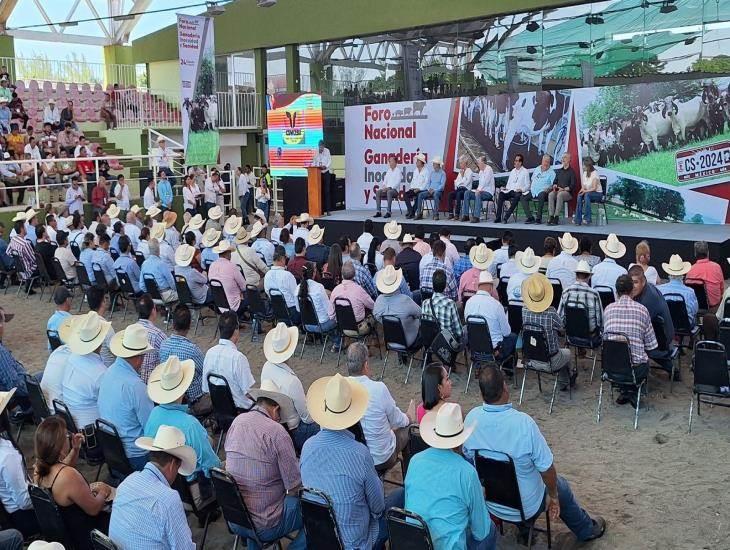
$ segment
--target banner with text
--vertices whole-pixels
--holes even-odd
[[[181,88],[181,99],[183,139],[186,165],[199,165],[216,164],[219,156],[220,142],[217,119],[218,111],[215,81],[215,69],[213,19],[209,17],[193,16],[178,14],[177,19]]]

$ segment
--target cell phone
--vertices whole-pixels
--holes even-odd
[[[85,438],[85,443],[87,448],[95,448],[97,445],[95,430],[95,427],[91,424],[83,427],[82,432]]]

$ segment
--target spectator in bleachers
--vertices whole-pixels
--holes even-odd
[[[67,156],[75,154],[75,149],[78,143],[78,137],[72,126],[69,124],[65,124],[63,131],[58,133],[58,146],[61,152],[65,152]]]
[[[58,142],[56,134],[49,123],[43,125],[43,131],[38,140],[39,146],[45,158],[45,153],[50,153],[54,155],[58,154]]]
[[[23,187],[21,189],[21,194],[19,198],[19,204],[23,202],[23,192],[27,190],[28,194],[27,200],[30,205],[35,204],[35,195],[34,178],[35,170],[32,162],[30,162],[31,158],[31,154],[27,153],[24,156],[24,162],[20,163],[21,172],[20,173],[20,182]]]
[[[117,118],[115,112],[114,114],[115,107],[114,103],[110,94],[104,92],[104,100],[100,109],[100,117],[105,124],[107,130],[112,129],[116,129],[117,125]]]
[[[95,166],[93,161],[85,160],[88,155],[87,154],[88,149],[85,147],[80,149],[77,157],[76,166],[82,181],[85,182],[89,180],[93,181],[96,179]]]
[[[12,192],[11,188],[17,186],[19,180],[18,175],[20,168],[18,164],[13,162],[9,164],[0,164],[0,181],[2,181],[3,187],[7,186],[7,192],[3,191],[3,195],[7,195],[2,198],[2,206],[12,205]],[[5,152],[3,155],[3,160],[6,161],[13,160],[14,156],[12,152]]]
[[[48,186],[46,195],[51,203],[60,201],[61,199],[60,177],[54,159],[54,155],[51,153],[45,153],[44,155],[45,161],[40,164],[40,168],[43,179],[43,184]]]
[[[74,157],[76,158],[80,156],[82,151],[84,151],[86,156],[91,156],[92,153],[89,147],[88,141],[84,135],[79,135],[77,143],[74,149]]]
[[[107,160],[98,160],[98,169],[99,175],[109,180],[113,181],[114,179],[109,172],[111,168]],[[94,156],[98,157],[102,157],[106,156],[101,146],[97,146],[95,151]]]
[[[23,128],[25,129],[27,125],[29,118],[25,108],[22,100],[15,91],[12,94],[12,98],[9,103],[9,107],[12,113],[12,118],[19,119],[23,120]]]
[[[25,144],[25,136],[20,133],[19,129],[17,124],[11,124],[11,129],[10,134],[6,136],[7,150],[15,154],[15,158],[22,158],[21,156],[23,152]]]
[[[120,174],[117,178],[117,184],[115,190],[115,196],[120,210],[124,211],[128,211],[130,208],[130,193],[129,188],[123,175]]]
[[[8,78],[0,78],[0,98],[6,98],[9,102],[12,98],[12,90],[9,86],[9,82]]]
[[[83,206],[85,199],[83,187],[79,185],[79,177],[75,175],[71,177],[71,186],[67,189],[66,194],[65,203],[68,208],[70,216],[77,212],[83,216]]]
[[[61,111],[60,118],[61,125],[64,129],[67,125],[71,125],[74,129],[78,128],[77,124],[75,120],[74,105],[72,100],[67,100],[67,106]]]
[[[56,102],[54,98],[49,98],[46,106],[43,113],[43,124],[50,123],[56,131],[60,129],[60,125],[61,115],[60,110],[56,106]]]
[[[5,97],[0,97],[0,129],[2,129],[2,133],[6,134],[10,133],[10,124],[12,113],[8,106],[9,102]]]
[[[41,152],[36,139],[32,135],[28,137],[28,141],[24,147],[24,154],[29,155],[31,159],[36,160],[41,160],[42,158]]]
[[[69,159],[67,151],[63,149],[60,149],[59,160],[56,166],[60,177],[61,181],[65,183],[70,181],[74,176],[79,177],[75,162]]]

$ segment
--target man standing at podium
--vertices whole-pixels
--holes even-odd
[[[324,203],[323,206],[325,211],[329,214],[330,206],[330,183],[332,175],[330,172],[331,164],[331,154],[329,149],[325,147],[324,141],[320,140],[318,144],[318,151],[313,158],[312,162],[312,166],[321,168],[321,179]]]

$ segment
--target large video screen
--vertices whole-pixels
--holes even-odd
[[[277,94],[270,98],[270,105],[267,111],[269,154],[269,161],[272,175],[277,177],[286,176],[307,176],[307,169],[318,149],[318,143],[323,137],[322,99],[320,95],[311,93],[293,93],[289,94]]]

